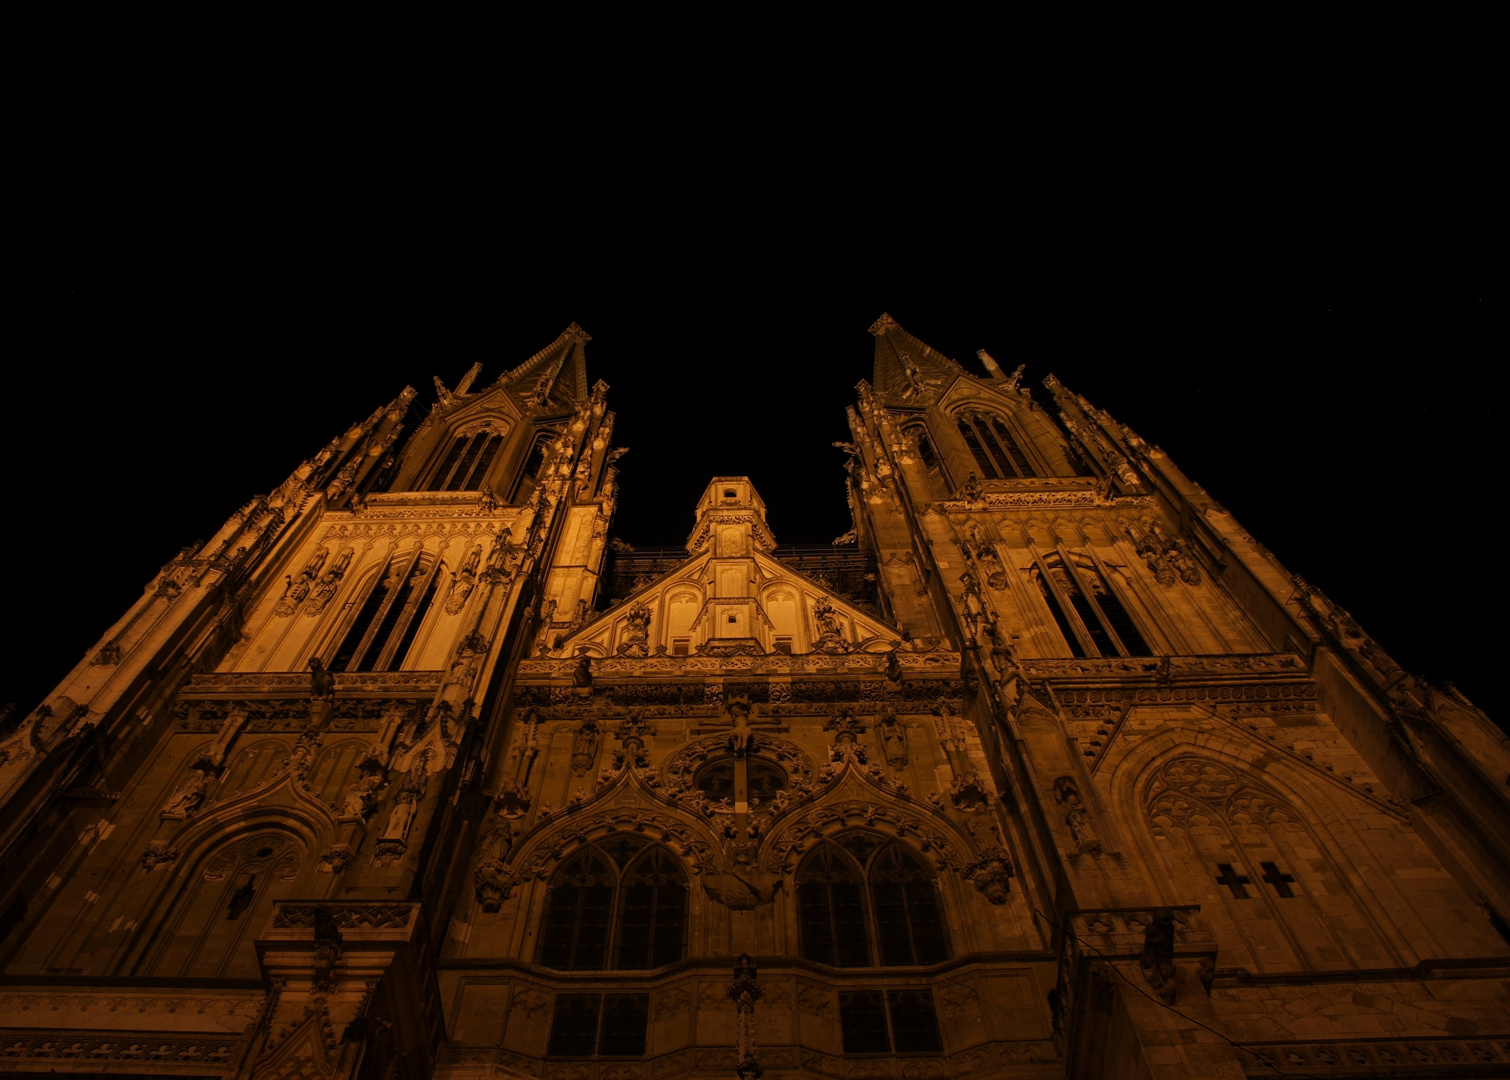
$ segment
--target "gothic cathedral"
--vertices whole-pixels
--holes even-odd
[[[1324,594],[1294,576],[1165,455],[1050,375],[1038,397],[983,352],[974,375],[882,316],[874,325],[874,371],[849,409],[848,488],[854,530],[831,545],[781,546],[748,477],[710,477],[683,549],[634,549],[609,535],[618,493],[608,386],[590,381],[580,327],[486,385],[477,366],[425,408],[408,387],[168,566],[41,706],[0,726],[0,1072],[133,1077],[623,1080],[694,1078],[1185,1078],[1510,1076],[1510,749],[1494,724],[1462,696],[1411,677]]]

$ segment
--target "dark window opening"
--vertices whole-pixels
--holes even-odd
[[[673,641],[672,655],[677,656],[688,656],[690,653],[690,641],[686,638],[678,638]]]
[[[943,1051],[931,992],[924,990],[890,990],[887,995],[888,1010],[892,1029],[894,1049],[898,1053],[937,1053]]]
[[[1089,587],[1106,621],[1121,642],[1127,654],[1134,656],[1149,656],[1152,652],[1130,616],[1109,584],[1093,572],[1088,572]]]
[[[416,553],[391,560],[375,582],[329,665],[331,671],[383,671],[401,669],[425,615],[437,592],[439,564],[427,566]]]
[[[843,1050],[845,1054],[888,1053],[892,1050],[888,1031],[884,995],[878,991],[849,991],[839,993],[840,1016]]]
[[[450,476],[458,459],[466,447],[469,440],[463,436],[453,439],[452,444],[429,486],[429,490],[443,490],[446,479]]]
[[[925,434],[919,432],[917,438],[917,445],[919,456],[927,472],[932,473],[938,471],[940,467],[940,463],[936,453],[932,447],[931,442]]]
[[[890,845],[872,862],[869,875],[872,901],[883,966],[941,963],[949,957],[932,874],[896,845]]]
[[[958,418],[958,428],[985,478],[990,479],[1036,476],[1036,472],[1005,422],[999,417],[982,414],[966,414]]]
[[[552,879],[540,939],[538,964],[559,970],[599,970],[611,965],[617,969],[640,970],[681,961],[685,953],[687,882],[679,861],[667,850],[630,836],[610,837],[601,848],[620,866],[628,866],[621,877],[598,849],[585,850],[563,865]]]
[[[1038,588],[1073,656],[1082,658],[1086,655],[1084,647],[1061,606],[1058,596],[1049,585],[1038,567],[1034,566],[1029,573]]]
[[[776,652],[790,655],[792,652],[792,639],[789,637],[777,637],[774,642],[774,651]]]
[[[994,462],[987,453],[974,426],[966,419],[962,419],[959,424],[959,429],[985,479],[999,479],[1001,475]]]
[[[675,861],[663,849],[655,848],[642,857],[626,875],[621,893],[621,909],[617,968],[632,970],[663,966],[680,960],[683,954],[687,891],[686,883]]]
[[[588,850],[562,867],[553,880],[549,893],[538,962],[543,966],[561,970],[594,970],[604,968],[610,917],[614,892],[612,870],[594,853]]]
[[[649,1001],[649,994],[561,994],[556,997],[547,1053],[551,1057],[635,1057],[645,1054]]]
[[[526,501],[534,491],[542,469],[550,438],[548,434],[542,434],[537,437],[520,477],[515,486],[513,501],[519,503]]]
[[[835,848],[823,844],[804,862],[797,879],[801,955],[806,959],[840,967],[863,967],[871,964],[863,886],[857,868]]]

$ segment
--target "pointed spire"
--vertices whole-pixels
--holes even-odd
[[[455,389],[454,394],[459,397],[467,393],[475,380],[482,370],[484,366],[479,362],[473,365],[462,378]]]
[[[965,373],[960,365],[907,332],[888,313],[884,313],[868,328],[876,340],[873,384],[877,394],[903,402],[917,403],[934,395],[956,376]]]
[[[520,365],[501,376],[494,385],[507,386],[537,405],[549,400],[562,405],[570,405],[588,396],[589,390],[587,381],[584,346],[591,336],[574,322],[552,342]]]

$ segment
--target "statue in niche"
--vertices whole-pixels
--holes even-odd
[[[973,471],[968,474],[966,479],[960,486],[959,493],[962,499],[971,503],[977,503],[983,501],[983,490],[977,475]]]
[[[306,616],[314,616],[322,613],[326,605],[335,593],[354,554],[354,549],[347,547],[340,554],[332,565],[320,578],[314,589],[309,603],[305,610]]]
[[[993,545],[989,543],[983,542],[978,545],[976,554],[989,586],[998,589],[1007,589],[1007,574]]]
[[[431,753],[427,748],[416,756],[404,780],[399,786],[395,796],[395,802],[375,849],[375,860],[381,864],[390,864],[403,854],[407,847],[406,841],[420,802],[427,791],[429,778],[428,765]]]
[[[457,614],[470,596],[475,586],[477,569],[481,554],[480,544],[474,544],[453,580],[444,609],[446,614],[453,615]]]
[[[1079,852],[1083,854],[1100,854],[1102,846],[1090,822],[1089,816],[1071,776],[1061,776],[1054,781],[1054,790],[1057,800],[1067,808],[1065,818],[1077,845]]]
[[[814,646],[815,651],[831,654],[840,654],[852,651],[852,647],[845,639],[840,625],[832,606],[826,598],[819,598],[814,607],[814,617],[818,632],[818,639]]]
[[[366,818],[376,806],[379,791],[385,783],[380,771],[366,772],[346,788],[343,801],[342,816],[350,818]]]
[[[652,616],[648,607],[641,603],[635,605],[627,614],[621,642],[616,649],[618,654],[636,658],[643,658],[649,656],[648,631]]]
[[[907,765],[909,761],[904,728],[894,709],[888,707],[883,712],[877,725],[877,729],[888,764],[898,768]]]
[[[574,736],[572,756],[572,772],[578,776],[586,775],[596,760],[600,741],[600,730],[598,722],[590,717],[583,720]]]
[[[162,808],[161,817],[165,819],[181,820],[200,807],[204,800],[207,783],[207,778],[204,770],[194,767],[187,775]]]
[[[274,615],[280,617],[291,616],[308,595],[313,584],[318,577],[329,555],[328,549],[322,547],[310,560],[296,580],[291,576],[286,579],[287,585],[284,595],[274,610]]]

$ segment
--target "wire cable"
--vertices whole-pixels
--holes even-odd
[[[1186,1014],[1153,996],[1130,979],[1109,956],[1067,928],[1055,923],[1035,907],[1034,912],[1048,924],[1105,959],[1114,972],[1130,986],[1152,1002],[1211,1033],[1217,1036],[1234,1048],[1247,1054],[1281,1076],[1307,1078],[1311,1080],[1323,1080],[1314,1074],[1284,1071],[1253,1050],[1231,1039],[1222,1032]]]

